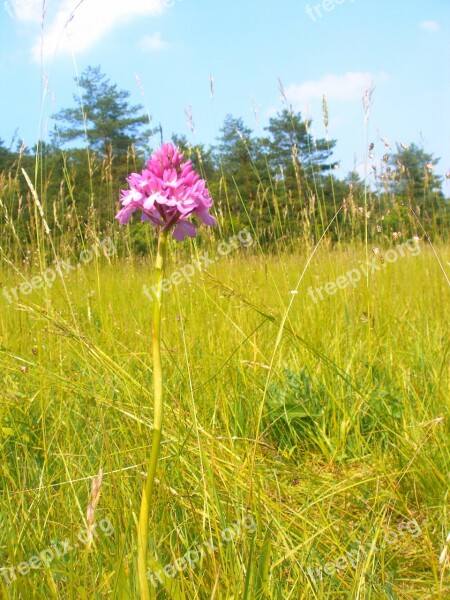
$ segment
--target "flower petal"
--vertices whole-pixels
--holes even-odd
[[[173,234],[174,238],[180,241],[184,241],[185,237],[188,236],[192,238],[196,236],[196,229],[193,223],[186,221],[178,221],[174,230]]]

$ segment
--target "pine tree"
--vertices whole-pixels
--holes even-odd
[[[67,108],[52,116],[56,122],[54,141],[64,144],[83,138],[88,142],[90,148],[105,156],[113,152],[116,156],[125,154],[132,145],[139,147],[150,137],[151,131],[143,131],[144,126],[148,124],[148,117],[142,113],[142,105],[129,105],[130,92],[123,90],[119,90],[116,85],[109,82],[98,66],[86,68],[79,80],[80,97],[74,95],[74,99],[79,106],[75,108]]]

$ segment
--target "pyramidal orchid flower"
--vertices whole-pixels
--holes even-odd
[[[147,576],[148,537],[150,514],[162,432],[163,410],[163,382],[161,356],[161,324],[162,290],[168,234],[172,230],[174,238],[180,241],[196,235],[196,226],[190,219],[195,216],[206,225],[216,225],[216,219],[208,213],[213,204],[204,180],[194,171],[191,161],[183,162],[183,156],[172,143],[165,143],[158,151],[154,152],[141,173],[133,173],[127,178],[129,190],[122,190],[121,197],[122,207],[116,217],[122,225],[128,223],[134,212],[141,211],[141,221],[147,221],[158,230],[158,245],[155,269],[155,298],[153,312],[152,342],[154,405],[153,427],[150,456],[148,461],[147,478],[143,489],[137,535],[138,549],[138,575],[140,600],[150,600],[150,591]]]
[[[122,208],[116,216],[121,224],[127,224],[133,213],[138,210],[142,211],[141,221],[150,221],[151,225],[158,227],[162,230],[173,230],[173,237],[182,242],[186,236],[195,237],[196,231],[195,225],[189,220],[192,216],[197,216],[205,225],[216,225],[216,219],[208,213],[212,205],[212,200],[206,187],[206,183],[194,170],[190,160],[183,162],[183,156],[172,143],[165,143],[152,156],[147,162],[147,167],[140,173],[132,173],[127,179],[130,189],[121,191]]]

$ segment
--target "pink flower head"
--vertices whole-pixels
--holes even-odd
[[[208,213],[212,205],[212,200],[206,187],[206,183],[193,169],[191,161],[183,162],[183,156],[172,143],[165,143],[159,150],[155,151],[147,162],[147,167],[140,173],[132,173],[127,179],[130,189],[121,191],[121,199],[122,207],[116,216],[121,224],[126,224],[137,209],[142,212],[141,221],[150,221],[151,225],[167,229],[174,228],[173,236],[180,241],[184,240],[186,236],[195,237],[196,229],[193,223],[188,220],[194,214],[206,225],[216,225],[216,219]]]

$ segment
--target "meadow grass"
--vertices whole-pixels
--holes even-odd
[[[365,263],[370,249],[357,243],[333,249],[324,242],[313,256],[301,246],[292,252],[262,253],[255,244],[219,257],[212,242],[209,247],[214,264],[166,292],[163,313],[163,362],[166,403],[162,446],[150,535],[155,597],[196,599],[449,598],[448,565],[438,563],[450,527],[448,511],[449,444],[447,283],[435,254],[424,240],[417,255],[406,254],[356,283],[314,302],[307,289],[324,285]],[[100,256],[12,303],[1,296],[0,326],[1,418],[1,472],[0,587],[3,598],[137,598],[136,524],[152,429],[151,301],[142,289],[152,284],[153,258]],[[103,479],[94,521],[104,525],[90,548],[76,537],[89,526],[86,515],[91,496],[91,480],[103,469]],[[0,275],[4,291],[41,272],[37,253],[30,268],[13,269],[3,262]],[[167,275],[193,261],[200,250],[191,241],[187,251],[171,243]],[[64,543],[69,550],[35,569],[30,558]],[[435,251],[443,266],[450,260],[449,248],[438,244]]]
[[[314,174],[305,197],[296,146],[291,148],[297,189],[284,189],[284,174],[264,185],[255,165],[248,166],[260,183],[252,206],[237,187],[230,190],[224,168],[214,203],[219,225],[216,234],[201,229],[196,241],[170,245],[167,277],[183,269],[207,250],[214,263],[165,293],[162,324],[165,413],[155,499],[150,522],[149,587],[157,600],[445,599],[450,597],[449,560],[438,561],[450,530],[448,507],[449,479],[448,280],[449,246],[437,241],[433,251],[413,214],[385,179],[386,193],[373,194],[369,184],[356,185],[339,209],[331,179],[332,207],[324,192],[325,174]],[[153,406],[151,346],[152,301],[143,291],[153,285],[154,229],[134,223],[120,233],[114,224],[118,193],[113,188],[113,155],[100,159],[88,149],[89,204],[81,211],[75,174],[63,150],[62,182],[58,194],[49,194],[52,173],[38,144],[34,174],[24,172],[25,146],[8,172],[0,173],[0,489],[0,597],[6,599],[138,599],[137,558],[137,522],[152,432]],[[221,255],[218,245],[244,216],[254,242]],[[392,226],[399,223],[423,236],[418,252],[398,253],[402,239],[392,242]],[[41,279],[58,257],[74,265],[41,286]],[[323,288],[356,270],[360,280],[328,295]],[[88,261],[79,257],[110,239],[118,252],[92,252]],[[376,220],[386,205],[392,212],[381,235]],[[366,275],[361,269],[370,259],[380,269]],[[371,92],[364,95],[367,126]],[[437,238],[437,221],[433,212],[431,237]],[[130,153],[130,169],[137,169],[136,156]],[[397,252],[395,261],[388,263],[388,250]],[[324,123],[328,129],[328,111],[324,100]],[[315,242],[330,224],[329,234]],[[95,526],[92,543],[86,539]]]

